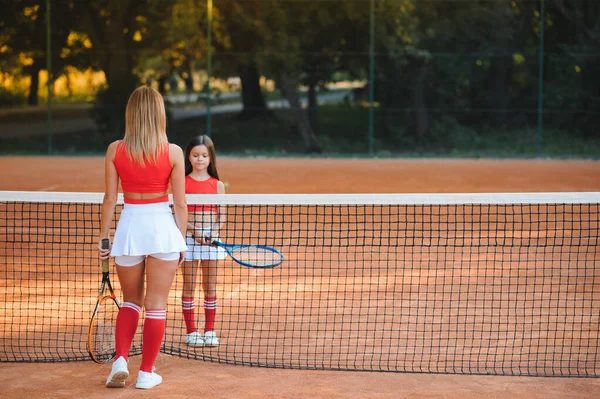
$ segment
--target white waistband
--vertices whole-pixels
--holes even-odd
[[[171,209],[168,202],[157,202],[159,203],[143,204],[130,204],[126,203],[123,207],[122,213],[154,213],[158,212],[160,213],[167,212],[171,213]]]

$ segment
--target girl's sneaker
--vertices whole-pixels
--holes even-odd
[[[204,344],[204,340],[202,336],[199,332],[193,332],[186,335],[186,339],[185,340],[187,345],[194,346],[203,346]]]
[[[214,331],[209,331],[204,334],[204,346],[217,346],[219,345],[219,341]]]

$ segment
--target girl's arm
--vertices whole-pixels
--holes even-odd
[[[173,196],[173,204],[176,224],[185,239],[188,220],[187,204],[185,194],[185,180],[184,157],[181,148],[174,144],[170,144],[170,157],[173,167],[171,174],[171,188]]]
[[[109,231],[113,218],[117,201],[118,193],[118,185],[119,177],[115,166],[113,162],[118,143],[117,141],[110,144],[107,150],[105,158],[105,192],[101,209],[100,236],[98,242],[98,246],[100,254],[100,259],[104,260],[109,258],[110,249],[102,249],[100,243],[102,239],[109,238]]]

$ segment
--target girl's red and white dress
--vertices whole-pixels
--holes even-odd
[[[200,244],[194,238],[189,230],[186,236],[187,249],[185,259],[188,261],[199,260],[221,260],[226,258],[226,251],[221,248],[213,246]],[[201,181],[193,179],[189,174],[185,182],[185,190],[186,194],[218,194],[217,187],[219,180],[211,176],[206,180]],[[218,213],[218,206],[209,204],[190,204],[188,207],[188,213],[206,213],[204,212]],[[204,227],[203,232],[210,235],[213,229],[209,227]],[[211,236],[217,238],[216,233]]]

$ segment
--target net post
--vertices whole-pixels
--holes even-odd
[[[46,50],[47,72],[47,87],[48,91],[47,106],[47,114],[48,136],[48,155],[52,154],[53,129],[52,122],[52,89],[53,81],[52,83],[51,46],[51,9],[50,0],[46,0]]]
[[[542,149],[543,119],[543,84],[544,62],[544,39],[545,17],[545,0],[540,0],[540,27],[539,25],[540,33],[539,67],[538,94],[538,112],[537,135],[537,156],[540,157]]]
[[[374,0],[370,0],[370,34],[369,57],[369,106],[369,114],[368,147],[369,155],[373,156],[374,128],[374,71],[375,67],[374,62],[375,50],[374,52],[375,42],[375,23]]]
[[[210,82],[212,71],[211,49],[212,43],[212,24],[213,0],[207,0],[207,65],[207,100],[206,129],[206,135],[211,137],[212,122],[211,117],[211,86]]]

